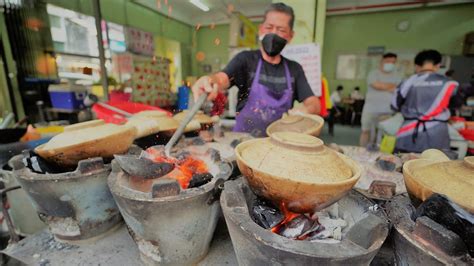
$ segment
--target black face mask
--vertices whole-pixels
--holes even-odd
[[[279,54],[283,49],[287,43],[287,41],[276,34],[272,33],[265,35],[262,41],[262,46],[267,55],[273,57]]]

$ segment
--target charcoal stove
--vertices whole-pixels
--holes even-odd
[[[129,185],[130,176],[123,171],[116,159],[112,163],[112,172],[108,179],[108,184],[132,236],[138,247],[142,261],[148,265],[184,265],[195,264],[207,254],[220,212],[220,206],[218,201],[223,182],[228,179],[232,171],[231,165],[221,161],[213,159],[210,152],[205,153],[209,156],[201,154],[192,154],[193,148],[188,146],[191,156],[195,156],[206,163],[213,177],[210,182],[199,187],[182,190],[179,194],[161,197],[153,197],[151,192],[147,193],[139,190],[132,189]]]
[[[32,202],[39,216],[49,227],[56,239],[63,241],[72,241],[88,239],[102,235],[116,226],[122,221],[119,211],[107,186],[107,178],[111,169],[110,164],[104,164],[102,158],[93,158],[80,161],[75,171],[55,174],[41,174],[31,171],[22,161],[22,155],[14,156],[10,161],[13,167],[13,174]]]
[[[388,220],[383,210],[371,208],[375,204],[358,192],[352,191],[338,202],[340,215],[352,216],[354,223],[344,229],[342,240],[336,243],[311,242],[300,240],[294,240],[281,236],[259,226],[250,216],[249,207],[256,197],[250,189],[245,179],[241,178],[233,181],[226,182],[224,190],[220,200],[223,211],[239,265],[315,265],[319,264],[328,265],[368,265],[374,257],[387,237],[389,230]]]
[[[426,216],[419,217],[415,222],[414,218],[415,209],[406,193],[405,194],[397,196],[387,203],[386,208],[392,224],[393,225],[392,236],[396,262],[399,265],[474,265],[474,260],[470,256],[466,247],[460,236],[442,226]]]

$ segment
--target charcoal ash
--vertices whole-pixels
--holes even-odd
[[[219,151],[213,148],[210,148],[207,152],[210,156],[213,161],[216,162],[222,161],[221,155]]]
[[[252,214],[251,216],[255,222],[265,229],[270,229],[282,222],[284,218],[284,216],[280,210],[271,202],[262,198],[257,197],[254,201],[252,207]]]
[[[128,174],[132,176],[141,178],[146,179],[151,179],[158,178],[164,176],[169,173],[174,169],[174,164],[170,163],[162,162],[158,163],[151,160],[147,158],[140,158],[134,155],[114,155],[115,158],[120,167]]]
[[[188,190],[190,188],[194,188],[199,187],[210,182],[211,181],[213,177],[212,174],[208,173],[197,173],[193,175],[188,186]]]
[[[315,222],[317,223],[317,221],[312,221],[312,220],[305,215],[304,214],[300,214],[295,218],[284,224],[280,227],[278,229],[275,233],[276,233],[282,236],[292,239],[297,239],[306,235],[313,228],[319,228],[318,224],[316,227],[313,226]]]

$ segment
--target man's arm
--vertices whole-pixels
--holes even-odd
[[[289,111],[290,115],[292,113],[298,113],[298,112],[310,114],[320,114],[321,110],[321,106],[319,98],[315,96],[310,96],[303,101],[303,104],[296,106],[290,110]]]
[[[397,84],[393,83],[388,83],[377,81],[374,82],[370,84],[374,89],[375,89],[383,91],[387,91],[392,92],[397,88]]]

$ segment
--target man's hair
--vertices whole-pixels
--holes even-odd
[[[343,86],[342,85],[338,85],[337,87],[337,91],[342,91],[343,90]]]
[[[268,13],[271,12],[275,12],[273,11],[280,12],[286,14],[290,16],[290,20],[289,25],[291,29],[293,29],[295,16],[294,13],[293,8],[283,3],[273,3],[267,8],[264,14],[264,20],[265,22]]]
[[[434,65],[441,63],[442,57],[440,53],[438,51],[434,50],[423,50],[417,54],[414,60],[414,63],[419,66],[423,66],[424,64],[429,62],[433,64]]]
[[[354,90],[359,91],[360,89],[357,85],[354,89]]]
[[[383,59],[388,58],[397,58],[397,54],[389,52],[387,54],[386,52],[383,56]]]

